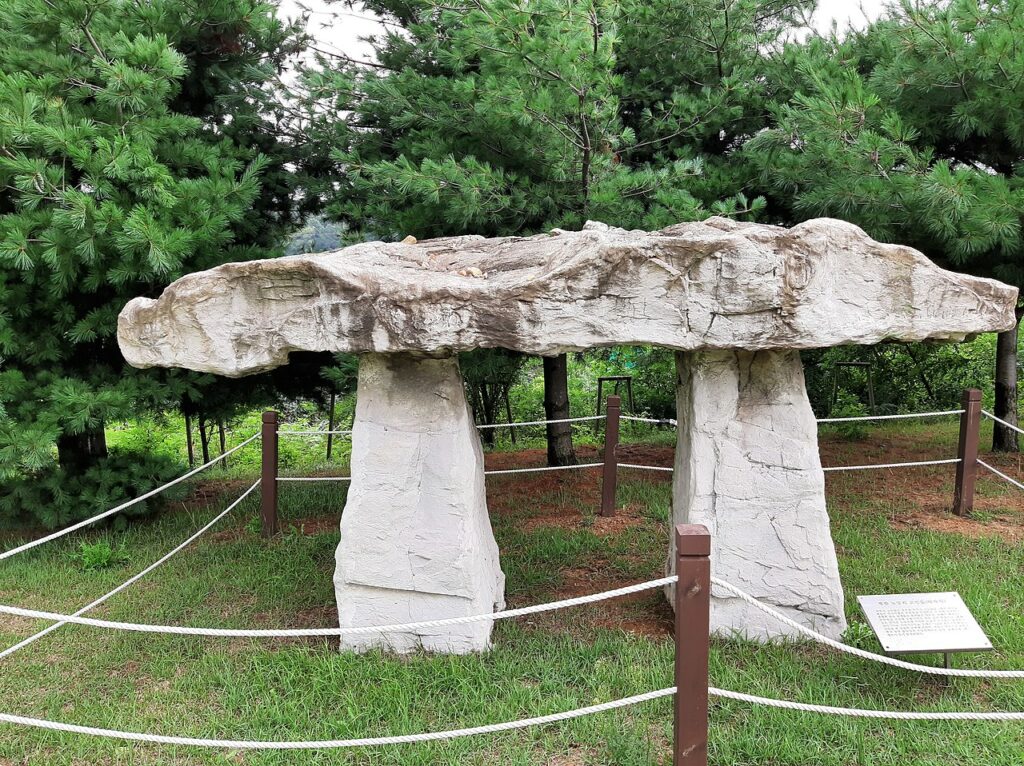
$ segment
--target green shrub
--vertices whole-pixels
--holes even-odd
[[[842,418],[855,417],[862,417],[869,414],[865,406],[850,394],[841,390],[838,394],[836,403],[828,417]],[[867,438],[869,431],[866,421],[854,421],[829,424],[829,428],[842,438],[851,441],[858,441]]]
[[[866,403],[868,397],[867,368],[839,368],[836,378],[836,362],[866,362],[870,365],[877,409],[880,414],[905,413],[954,408],[959,405],[963,388],[978,388],[983,391],[985,406],[991,406],[995,351],[995,334],[985,334],[970,342],[955,344],[918,344],[885,343],[870,347],[856,346],[838,347],[802,353],[808,393],[815,411],[821,418],[829,414],[834,384],[838,382],[839,394],[845,392],[855,399]]]
[[[0,519],[9,522],[36,522],[48,528],[57,528],[98,513],[144,493],[187,471],[183,464],[160,455],[150,455],[112,450],[108,458],[81,473],[73,474],[63,470],[56,463],[39,471],[0,483]],[[137,504],[112,518],[110,523],[123,524],[123,518],[149,514],[166,502],[183,498],[187,489],[181,484],[166,490],[155,497]]]

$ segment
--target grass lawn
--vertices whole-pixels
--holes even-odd
[[[672,685],[671,612],[658,592],[647,592],[628,599],[497,624],[493,651],[473,657],[341,655],[328,640],[239,640],[128,634],[67,625],[0,663],[0,711],[126,730],[239,739],[320,739],[384,735],[463,727],[552,713]],[[828,474],[828,496],[851,622],[860,622],[855,594],[959,589],[998,650],[956,659],[959,666],[1024,669],[1024,493],[989,477],[981,479],[977,518],[963,522],[944,513],[952,492],[952,466]],[[295,483],[280,488],[285,534],[268,543],[259,538],[252,523],[257,501],[252,498],[192,547],[92,614],[112,619],[235,627],[328,626],[336,623],[331,578],[344,485]],[[600,490],[596,471],[490,477],[489,504],[513,607],[600,590],[662,575],[668,535],[670,485],[664,475],[621,471],[620,514],[611,520],[593,516]],[[230,752],[142,745],[0,725],[0,764],[328,764],[626,766],[670,763],[670,698],[545,728],[422,745],[328,752]],[[711,720],[711,762],[724,765],[1020,765],[1024,759],[1024,728],[1019,723],[865,722],[713,701]],[[834,705],[914,710],[1024,710],[1024,682],[988,682],[923,676],[851,658],[808,644],[760,645],[716,639],[711,658],[711,684],[755,694]],[[192,498],[150,523],[60,540],[0,563],[0,598],[4,603],[71,612],[126,579],[188,536],[249,484],[236,468],[229,478],[204,482]],[[953,457],[954,423],[875,427],[865,441],[847,442],[823,431],[823,463],[830,465]],[[127,554],[127,561],[106,569],[83,571],[77,545],[106,535]],[[670,464],[672,448],[658,438],[625,450],[625,461]],[[0,616],[0,646],[11,645],[47,623]],[[488,454],[488,467],[540,464],[539,451]],[[1016,460],[1004,459],[997,463],[1018,476]],[[863,647],[879,648],[858,630]]]

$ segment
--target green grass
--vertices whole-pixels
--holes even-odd
[[[668,619],[660,594],[654,593],[624,605],[586,608],[498,624],[493,651],[473,657],[344,655],[325,640],[260,641],[124,634],[68,625],[0,663],[0,711],[113,728],[239,739],[314,739],[380,735],[461,727],[546,714],[671,685],[673,644],[665,633],[635,634],[614,627],[618,620],[644,618],[656,625]],[[333,558],[345,484],[289,484],[280,489],[285,534],[267,543],[251,530],[257,502],[251,499],[207,536],[95,613],[113,619],[232,627],[330,625],[333,619]],[[132,744],[0,726],[0,764],[324,764],[634,766],[670,763],[670,699],[550,727],[432,744],[330,752],[229,752]],[[895,526],[890,521],[906,504],[900,491],[878,492],[853,475],[832,475],[827,483],[850,619],[859,620],[855,594],[959,589],[998,650],[956,659],[961,666],[1024,668],[1024,547],[992,538],[979,539]],[[870,766],[1021,764],[1024,736],[1021,724],[859,721],[715,702],[711,714],[711,762],[725,766]],[[1024,682],[947,681],[872,664],[806,644],[762,646],[736,641],[713,642],[711,684],[750,693],[832,705],[917,710],[1024,710]],[[595,579],[595,589],[660,576],[668,537],[670,484],[623,473],[619,501],[639,509],[638,523],[608,535],[582,506],[578,526],[524,526],[517,515],[494,519],[512,607],[547,600],[581,571]],[[107,591],[184,539],[232,498],[227,493],[201,508],[178,510],[120,533],[96,532],[51,543],[0,564],[0,598],[2,602],[69,612]],[[923,452],[951,450],[956,431],[948,424],[875,428],[866,442],[831,445],[841,458],[874,458],[889,437],[911,437]],[[128,556],[104,568],[83,570],[81,540],[105,540]],[[0,646],[12,644],[46,623],[0,616]],[[951,490],[951,470],[941,467],[914,474],[917,486]],[[995,503],[1017,501],[1000,484],[983,480],[980,491]],[[516,492],[518,477],[499,477],[489,483],[496,492]],[[571,493],[561,492],[545,500],[575,503]]]

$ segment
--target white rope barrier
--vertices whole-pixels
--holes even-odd
[[[345,435],[350,435],[354,432],[350,430],[278,430],[278,436],[308,436]]]
[[[664,425],[677,426],[677,420],[669,418],[663,419],[648,418],[633,416],[623,415],[619,417],[621,420],[658,425]]]
[[[1024,670],[982,670],[943,668],[921,665],[874,653],[847,645],[823,635],[804,625],[791,619],[777,610],[768,606],[739,588],[716,577],[711,577],[713,585],[726,590],[747,603],[817,642],[854,656],[908,670],[937,675],[956,677],[998,679],[1024,679]]]
[[[244,492],[224,510],[191,536],[168,553],[136,574],[126,581],[112,590],[78,610],[72,615],[58,615],[54,617],[60,621],[45,628],[14,645],[0,652],[0,660],[8,656],[65,625],[80,619],[82,615],[124,590],[166,562],[201,536],[235,508],[259,486],[258,480]]]
[[[588,463],[566,466],[551,466],[531,468],[491,470],[484,471],[485,475],[493,475],[527,473],[550,471],[584,469],[604,466],[604,463]],[[351,476],[338,476],[336,477],[278,477],[277,482],[310,482],[333,481],[351,481]],[[645,470],[672,472],[672,468],[619,463],[617,467]]]
[[[978,458],[977,463],[991,472],[1020,489],[1024,489],[1024,484],[1014,479],[1001,471],[979,459]]]
[[[823,472],[847,471],[870,469],[888,469],[895,468],[953,464],[961,462],[959,458],[938,460],[848,466],[822,467]],[[596,462],[566,466],[552,466],[516,469],[486,470],[484,475],[518,474],[523,473],[583,469],[601,467],[605,464]],[[278,477],[277,481],[286,482],[351,481],[351,476],[340,476],[336,477]],[[616,463],[617,467],[626,469],[643,470],[672,473],[675,469],[671,467],[654,466],[626,463]],[[1014,481],[1004,475],[1000,474],[1010,481]]]
[[[673,575],[654,580],[579,597],[504,611],[410,623],[374,626],[286,629],[231,629],[131,623],[81,617],[79,613],[71,615],[0,605],[0,613],[24,617],[52,620],[100,628],[122,630],[134,632],[221,637],[266,638],[304,637],[372,634],[386,632],[406,632],[479,622],[501,620],[581,606],[663,587],[677,582],[677,576]]]
[[[886,469],[904,467],[912,467],[953,464],[961,462],[959,458],[927,461],[919,461],[895,463],[846,466],[823,467],[822,471],[827,472],[872,469]]]
[[[538,420],[534,421],[476,425],[476,428],[481,430],[512,427],[529,426],[564,423],[572,423],[585,422],[597,420],[602,420],[606,417],[602,415],[600,416],[592,416],[546,420]]]
[[[670,467],[651,466],[625,463],[619,463],[617,467],[631,469],[656,471],[672,473],[674,469]]]
[[[107,729],[0,713],[0,722],[15,724],[56,731],[142,742],[238,750],[243,749],[287,750],[368,747],[444,740],[509,731],[560,722],[634,705],[675,694],[675,686],[564,712],[514,721],[446,731],[369,738],[308,741],[261,741],[213,739],[163,735]]]
[[[277,482],[300,482],[343,481],[351,481],[351,476],[323,476],[319,477],[315,476],[313,477],[277,477]]]
[[[1006,421],[983,409],[981,411],[983,415],[988,417],[994,421],[1020,434],[1024,434],[1024,429],[1017,426]]]
[[[816,419],[818,423],[834,423],[864,421],[871,421],[892,420],[946,416],[963,414],[963,409],[918,413],[863,416],[827,418]]]
[[[709,687],[709,694],[713,696],[772,707],[839,716],[902,720],[989,721],[1015,721],[1024,720],[1024,712],[913,712],[847,708],[809,704],[769,698],[732,691]]]
[[[206,463],[159,487],[85,520],[79,522],[63,529],[4,552],[0,554],[0,561],[63,536],[124,510],[188,479],[227,457],[256,439],[260,438],[261,434],[257,433],[239,444]]]
[[[598,463],[590,463],[562,466],[551,466],[531,468],[513,469],[492,470],[484,471],[485,475],[515,474],[551,471],[585,469],[599,467],[603,466],[603,463]]]

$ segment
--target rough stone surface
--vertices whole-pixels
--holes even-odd
[[[361,358],[352,455],[352,481],[342,517],[334,580],[341,626],[387,625],[484,613],[503,608],[504,579],[487,512],[482,452],[455,358],[419,359],[406,355],[370,355]],[[377,646],[400,652],[422,649],[451,653],[479,651],[489,647],[492,621],[406,633],[342,636],[342,648],[362,650]]]
[[[1017,290],[1000,283],[943,271],[911,248],[877,243],[852,224],[830,219],[813,220],[789,229],[714,218],[703,222],[680,224],[657,232],[627,231],[591,223],[581,232],[559,232],[527,238],[451,238],[411,244],[366,243],[334,252],[231,264],[186,276],[169,286],[157,301],[137,297],[120,315],[118,337],[124,355],[134,366],[177,366],[236,377],[284,365],[291,351],[413,352],[448,353],[482,347],[504,347],[541,355],[619,344],[654,344],[683,350],[812,348],[844,344],[871,344],[884,340],[960,339],[969,334],[1012,328]]]
[[[845,630],[843,595],[825,502],[824,485],[817,444],[817,425],[807,398],[801,361],[797,351],[707,352],[677,353],[677,410],[678,432],[673,491],[673,522],[706,524],[712,535],[712,574],[741,588],[802,623],[835,638]],[[720,634],[738,633],[757,640],[796,633],[728,593],[713,591],[712,630]],[[669,565],[674,568],[674,550]]]

